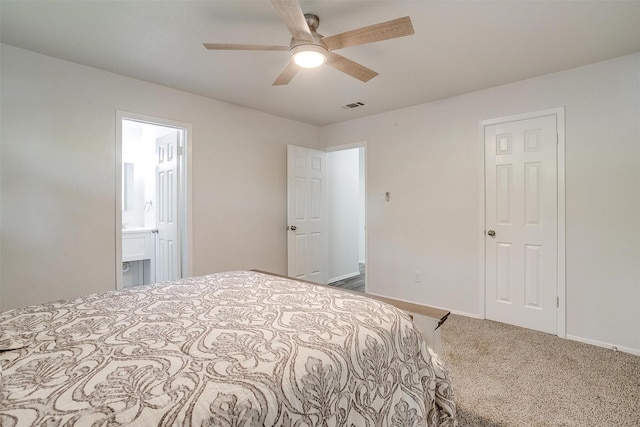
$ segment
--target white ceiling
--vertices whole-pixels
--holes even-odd
[[[269,1],[145,1],[141,0],[79,1],[23,1],[0,0],[0,41],[6,44],[147,81],[156,83],[315,125],[324,125],[432,101],[587,64],[640,51],[640,1],[439,1],[301,0],[304,13],[316,13],[320,18],[319,33],[326,36],[407,15],[411,17],[416,35],[343,49],[338,53],[381,73],[366,84],[326,66],[299,72],[288,86],[271,86],[288,61],[288,52],[230,51],[207,51],[201,44],[206,42],[289,45],[290,33]],[[366,103],[364,107],[346,111],[342,106],[355,101]]]

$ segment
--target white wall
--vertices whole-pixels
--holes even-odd
[[[197,275],[224,270],[258,268],[286,274],[286,144],[314,146],[318,143],[318,128],[202,97],[1,45],[1,175],[2,223],[0,300],[4,309],[115,288],[115,125],[116,110],[138,113],[192,124],[193,234],[193,273]]]
[[[359,187],[359,148],[327,152],[327,193],[328,215],[328,283],[332,282],[359,274],[359,216],[360,212]]]
[[[567,334],[572,338],[604,345],[615,345],[628,351],[640,352],[640,198],[640,53],[491,89],[369,117],[326,126],[321,131],[321,139],[326,146],[338,145],[367,140],[367,168],[368,292],[434,305],[469,314],[479,314],[479,199],[481,156],[479,120],[562,106],[566,106],[566,250]],[[387,204],[377,196],[390,190],[392,200]],[[413,283],[414,270],[422,271],[422,283]]]

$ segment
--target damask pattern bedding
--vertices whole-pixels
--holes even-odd
[[[450,382],[447,372],[404,313],[384,303],[343,291],[254,272],[228,272],[12,310],[0,314],[0,426],[53,425],[73,425],[334,426],[457,426]]]

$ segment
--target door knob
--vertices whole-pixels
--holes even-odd
[[[487,234],[492,237],[494,237],[496,233],[494,232],[496,231],[489,229],[491,230],[488,230]]]
[[[287,229],[293,231],[297,230],[297,228],[294,224],[294,226],[288,226]]]

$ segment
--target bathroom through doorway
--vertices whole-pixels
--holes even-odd
[[[187,196],[188,182],[187,175],[189,126],[162,119],[118,112],[117,164],[116,203],[116,289],[179,279],[186,276],[189,270],[188,255],[188,222]]]

